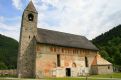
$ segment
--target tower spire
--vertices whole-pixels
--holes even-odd
[[[30,1],[26,8],[25,9],[25,10],[30,11],[37,13],[37,11],[32,1],[33,0],[30,0]]]

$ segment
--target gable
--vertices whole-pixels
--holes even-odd
[[[97,52],[98,48],[96,46],[91,43],[88,39],[83,36],[76,35],[72,34],[66,33],[55,31],[44,29],[38,28],[38,32],[37,41],[38,43],[49,44],[61,46],[68,47],[81,48],[85,49],[96,50]]]
[[[98,54],[97,54],[94,59],[92,63],[92,65],[110,65],[112,64],[103,58]]]

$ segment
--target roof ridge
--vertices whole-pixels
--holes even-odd
[[[68,34],[76,36],[78,36],[86,38],[86,37],[81,35],[70,33],[64,32],[53,30],[41,28],[37,28],[39,29],[43,29],[44,30],[56,32],[61,33]]]

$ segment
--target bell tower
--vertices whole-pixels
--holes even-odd
[[[18,58],[17,71],[17,76],[23,78],[35,77],[35,59],[36,53],[35,51],[36,39],[35,39],[37,35],[37,23],[38,13],[35,8],[32,1],[30,1],[28,5],[25,9],[22,16],[21,27],[20,35],[19,46]]]

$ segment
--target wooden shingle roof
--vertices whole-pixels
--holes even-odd
[[[96,46],[91,43],[88,39],[83,36],[76,35],[72,34],[66,33],[55,31],[44,29],[38,28],[38,32],[37,41],[39,43],[49,44],[61,46],[68,47],[81,48],[85,49],[96,50],[97,52],[98,48]]]

